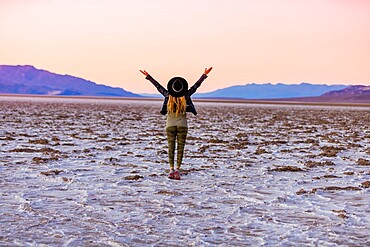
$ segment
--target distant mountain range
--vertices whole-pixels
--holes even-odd
[[[258,100],[264,100],[266,99],[273,100],[294,98],[311,97],[317,97],[329,92],[340,90],[347,88],[347,85],[329,85],[321,84],[321,85],[305,83],[297,84],[281,84],[283,83],[275,84],[256,84],[252,83],[254,84],[249,84],[229,87],[221,89],[207,93],[198,93],[194,94],[193,98],[201,98],[205,99],[210,98],[216,99],[218,98]],[[158,94],[141,94],[142,96],[149,97],[163,97]]]
[[[27,94],[50,95],[99,96],[139,97],[142,97],[140,95],[129,92],[121,88],[116,88],[99,84],[80,78],[68,75],[61,75],[49,72],[50,71],[36,69],[35,67],[27,65],[23,66],[18,66],[0,65],[0,93],[7,94]]]
[[[298,84],[272,84],[268,84],[250,84],[230,87],[222,89],[217,90],[209,93],[199,93],[193,96],[195,97],[204,98],[221,98],[219,97],[228,98],[257,99],[272,99],[283,98],[302,97],[306,97],[319,96],[327,92],[335,90],[340,90],[346,87],[346,85],[321,85],[304,83]]]
[[[116,88],[99,84],[80,78],[68,75],[61,75],[38,69],[30,65],[20,66],[0,65],[0,94],[26,94],[49,95],[88,96],[105,96],[128,97],[163,97],[158,94],[136,94],[126,91],[121,88]],[[314,84],[305,83],[289,85],[280,83],[278,84],[249,84],[238,86],[234,86],[207,93],[196,93],[193,98],[234,99],[262,100],[283,101],[314,102],[363,102],[370,103],[370,86],[357,86]]]
[[[273,101],[280,102],[284,101],[289,102],[314,102],[321,103],[319,102],[326,103],[370,103],[370,86],[355,85],[353,86],[349,86],[345,88],[340,90],[330,91],[319,96],[311,97],[297,97],[287,98],[269,99],[269,101]]]
[[[337,97],[335,96],[342,97],[357,98],[361,98],[368,97],[370,94],[370,86],[366,86],[356,85],[354,86],[350,86],[345,88],[341,90],[333,91],[328,92],[322,95],[322,97],[333,97],[331,96]]]

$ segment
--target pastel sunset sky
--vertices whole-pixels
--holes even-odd
[[[203,72],[205,67],[213,66],[213,70],[198,92],[207,92],[230,86],[251,83],[283,83],[294,84],[304,82],[319,84],[355,84],[370,85],[370,1],[365,0],[107,0],[0,0],[0,65],[32,65],[38,68],[61,74],[68,74],[90,80],[100,84],[120,87],[135,93],[156,93],[155,89],[138,70],[143,68],[164,85],[174,76],[183,76],[191,84],[197,80]]]

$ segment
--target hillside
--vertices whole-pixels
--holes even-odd
[[[321,85],[305,83],[297,84],[272,84],[250,84],[230,87],[222,89],[207,93],[198,93],[194,95],[194,97],[205,98],[229,98],[252,99],[276,99],[281,98],[304,97],[310,97],[319,96],[327,92],[335,90],[340,90],[346,87],[345,85],[329,85],[321,84]]]
[[[357,85],[355,86],[349,86],[343,89],[339,90],[330,91],[316,97],[308,97],[290,98],[272,99],[278,101],[284,101],[307,102],[321,102],[344,103],[370,103],[370,86]]]
[[[21,66],[0,65],[0,93],[5,94],[27,94],[50,95],[69,95],[92,96],[108,96],[131,97],[140,97],[139,95],[126,91],[121,88],[116,88],[99,84],[80,78],[68,75],[62,75],[50,72],[45,70],[41,70],[29,65]]]
[[[326,93],[321,96],[323,97],[345,97],[349,99],[359,99],[366,98],[370,97],[370,86],[354,85],[356,86],[350,86],[341,90],[331,91]]]

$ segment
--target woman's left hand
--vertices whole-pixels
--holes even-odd
[[[146,76],[148,76],[150,74],[144,70],[140,70],[140,72]]]
[[[208,74],[212,69],[212,67],[208,68],[209,69],[205,68],[204,74],[207,75],[208,75]]]

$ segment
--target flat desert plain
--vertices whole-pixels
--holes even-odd
[[[1,96],[0,101],[0,234],[0,246],[369,246],[370,218],[370,147],[370,107],[342,106],[251,104],[195,102],[199,116],[188,115],[189,129],[181,181],[168,180],[167,143],[165,132],[165,117],[159,114],[162,101],[110,99],[23,97]]]

